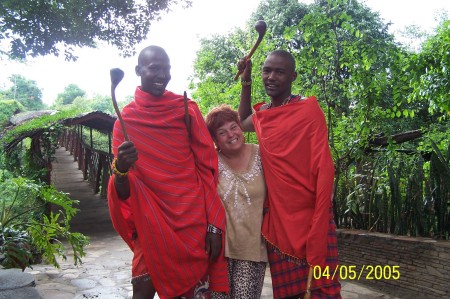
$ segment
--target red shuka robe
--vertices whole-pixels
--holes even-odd
[[[334,226],[329,228],[330,212],[334,175],[334,166],[328,142],[327,127],[323,113],[315,97],[311,97],[301,101],[269,109],[255,112],[252,119],[259,142],[261,155],[268,192],[267,198],[269,209],[263,221],[262,233],[266,240],[275,247],[283,254],[298,260],[306,260],[311,265],[325,267],[327,254],[327,236],[329,229],[334,230]]]
[[[225,231],[225,213],[216,189],[218,179],[217,158],[213,143],[200,112],[195,102],[189,100],[188,109],[191,120],[191,140],[188,136],[185,120],[183,96],[167,91],[159,98],[145,92],[138,87],[135,93],[135,100],[123,109],[122,116],[130,139],[138,149],[138,160],[130,170],[128,175],[131,189],[130,198],[121,201],[117,196],[114,184],[114,176],[111,176],[108,191],[108,198],[111,217],[115,229],[133,250],[132,234],[136,232],[143,248],[144,256],[150,277],[160,298],[173,298],[186,292],[191,288],[209,271],[211,290],[228,292],[227,264],[222,253],[216,262],[210,264],[205,249],[206,228],[208,223]],[[124,140],[120,122],[116,121],[113,133],[113,151],[116,156],[118,147]]]

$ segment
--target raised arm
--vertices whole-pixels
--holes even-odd
[[[248,132],[255,131],[252,121],[252,117],[251,96],[251,78],[252,64],[251,60],[246,60],[248,59],[244,58],[239,61],[238,66],[238,70],[243,70],[241,74],[241,83],[242,87],[240,99],[240,103],[238,109],[241,125],[244,131]]]

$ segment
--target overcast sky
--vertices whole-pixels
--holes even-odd
[[[135,47],[138,52],[147,45],[156,44],[165,48],[171,60],[172,70],[172,79],[168,86],[170,90],[180,93],[187,89],[188,78],[192,73],[192,64],[199,46],[199,39],[214,34],[224,34],[236,27],[243,27],[261,0],[193,0],[193,6],[187,10],[177,9],[163,17],[161,21],[152,25],[148,39]],[[89,97],[96,94],[105,95],[110,95],[110,83],[109,70],[117,66],[125,71],[125,77],[116,89],[118,101],[134,93],[134,89],[140,82],[134,71],[137,59],[133,57],[127,59],[121,58],[117,49],[105,46],[99,49],[80,49],[75,53],[80,58],[75,62],[66,62],[63,57],[46,56],[32,59],[25,64],[13,63],[4,60],[0,60],[0,89],[7,88],[10,84],[8,77],[12,74],[20,74],[29,79],[35,80],[43,92],[43,101],[50,105],[56,98],[57,94],[62,92],[66,86],[72,83],[77,85],[88,93]],[[436,25],[435,12],[445,10],[450,13],[450,0],[366,0],[365,2],[372,10],[380,12],[382,18],[393,23],[391,27],[392,32],[403,29],[407,25],[417,25],[424,29],[430,30]],[[311,3],[311,0],[300,2]]]

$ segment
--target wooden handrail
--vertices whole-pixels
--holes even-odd
[[[112,162],[114,155],[107,152],[95,149],[90,145],[85,143],[79,134],[80,134],[81,129],[75,129],[75,130],[68,128],[60,137],[58,141],[59,145],[64,146],[66,150],[70,150],[70,154],[74,156],[74,161],[78,161],[78,167],[83,173],[83,178],[88,181],[95,194],[100,193],[100,198],[106,198],[108,182],[110,174],[110,168],[109,166]]]

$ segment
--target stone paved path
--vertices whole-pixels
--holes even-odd
[[[56,269],[51,266],[43,264],[36,265],[25,271],[35,276],[36,288],[43,299],[79,299],[94,298],[98,299],[131,298],[132,290],[130,282],[131,268],[131,253],[127,246],[115,232],[112,227],[109,217],[106,200],[101,199],[90,190],[87,182],[83,181],[81,173],[73,162],[73,157],[63,149],[58,149],[57,154],[57,161],[54,165],[54,182],[56,187],[63,191],[71,193],[72,198],[79,200],[81,212],[77,216],[73,224],[74,230],[82,232],[91,238],[90,244],[86,249],[87,256],[83,258],[83,265],[74,267],[72,257],[69,252],[67,261],[60,261],[60,269]],[[393,299],[397,298],[376,290],[358,284],[352,281],[342,281],[342,298],[347,299],[357,298],[362,299],[373,299],[378,298]],[[272,298],[270,274],[267,270],[263,292],[261,298],[266,299]]]

